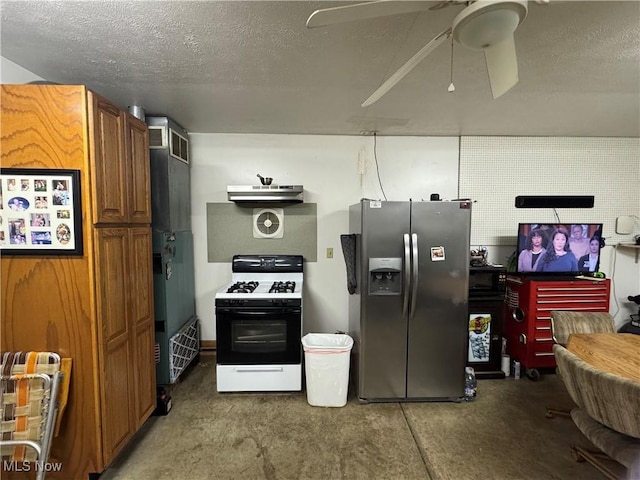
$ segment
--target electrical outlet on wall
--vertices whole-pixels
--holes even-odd
[[[332,257],[333,259],[333,248],[327,248],[326,251],[326,257],[331,259]]]

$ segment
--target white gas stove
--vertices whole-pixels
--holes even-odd
[[[217,355],[217,390],[221,392],[244,391],[301,391],[301,359],[303,257],[296,255],[235,255],[232,264],[232,280],[215,294]]]

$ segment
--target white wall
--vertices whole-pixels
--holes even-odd
[[[431,193],[439,193],[443,199],[457,198],[458,192],[458,137],[389,137],[264,135],[190,134],[192,220],[195,255],[196,310],[202,325],[202,339],[215,339],[214,297],[217,290],[231,279],[230,263],[207,263],[206,202],[227,202],[226,186],[232,184],[259,184],[257,173],[272,177],[277,184],[303,184],[305,189],[305,202],[317,203],[318,261],[305,264],[304,310],[304,331],[329,332],[348,329],[348,294],[346,286],[346,272],[339,239],[340,234],[348,233],[348,206],[364,198],[382,198],[376,167],[377,157],[381,181],[387,200],[428,199]],[[334,259],[326,259],[326,250],[329,246],[334,249]],[[364,174],[360,176],[360,157],[364,166]]]
[[[32,81],[40,81],[44,80],[43,78],[38,76],[26,69],[3,57],[0,57],[0,82],[6,84],[19,84],[28,83]]]

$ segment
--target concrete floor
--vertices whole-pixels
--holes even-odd
[[[100,480],[211,479],[315,479],[454,480],[477,479],[563,479],[600,480],[605,477],[587,463],[577,463],[572,456],[569,444],[590,445],[568,417],[545,418],[545,404],[569,408],[572,403],[561,382],[554,374],[546,375],[537,383],[527,379],[479,380],[477,401],[470,403],[404,403],[360,404],[351,394],[347,406],[340,408],[311,407],[307,402],[305,393],[275,394],[218,394],[215,387],[215,356],[201,356],[199,363],[190,367],[172,393],[173,407],[168,416],[152,417],[113,464],[101,475]]]

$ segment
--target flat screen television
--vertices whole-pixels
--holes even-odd
[[[524,275],[564,275],[568,276],[586,274],[599,271],[600,250],[604,244],[602,240],[602,223],[580,223],[568,224],[562,223],[552,224],[520,223],[518,227],[517,272]]]

